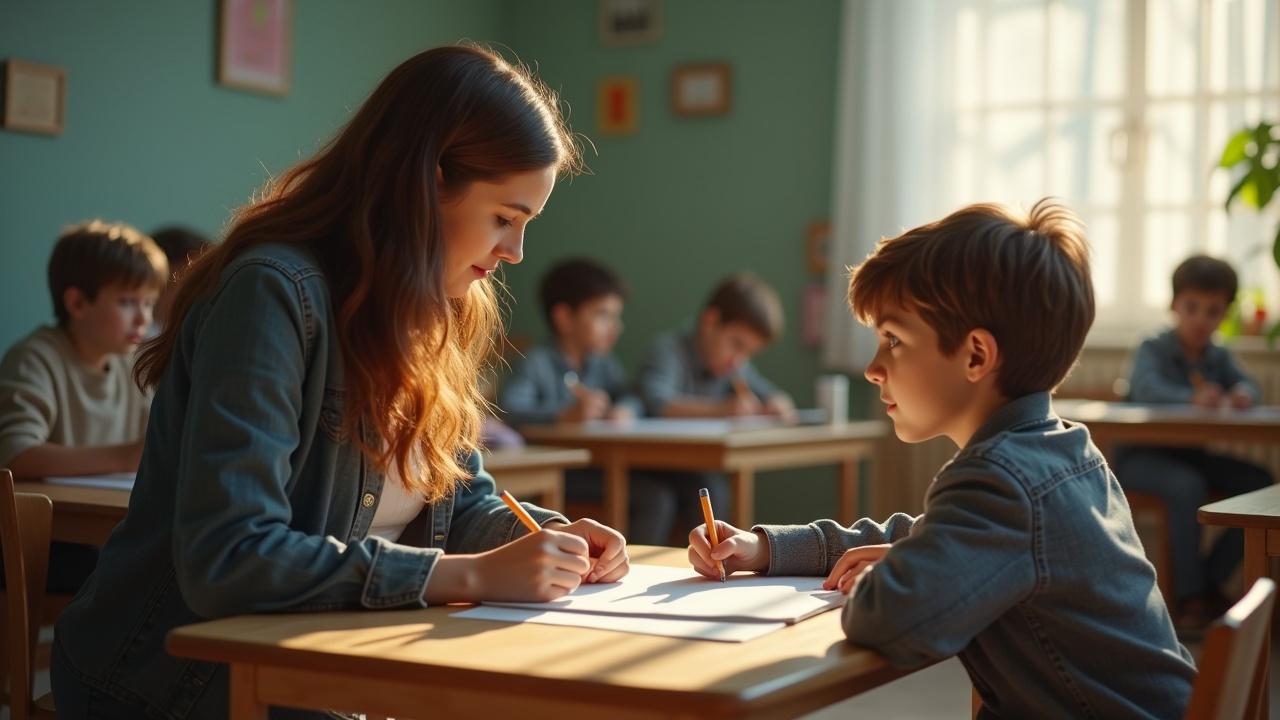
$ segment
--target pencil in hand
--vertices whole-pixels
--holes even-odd
[[[516,516],[526,527],[530,533],[535,533],[542,529],[528,512],[505,488],[500,494],[501,499]]]
[[[699,496],[711,548],[715,548],[719,543],[714,516],[709,495],[709,491],[706,487],[699,490]],[[721,582],[726,582],[726,575],[723,561],[716,560],[716,566],[719,572]]]

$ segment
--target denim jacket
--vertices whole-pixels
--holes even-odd
[[[104,693],[145,710],[147,717],[210,720],[227,716],[228,688],[225,666],[173,657],[164,650],[167,632],[184,624],[248,613],[425,607],[424,592],[436,560],[445,552],[478,552],[498,546],[523,532],[518,521],[494,494],[494,483],[475,454],[468,459],[469,479],[448,499],[425,508],[395,543],[367,535],[385,481],[341,430],[343,383],[341,355],[326,278],[310,252],[294,246],[264,245],[245,252],[223,271],[217,292],[194,305],[183,322],[176,348],[155,395],[144,451],[126,518],[115,528],[103,550],[97,569],[56,624],[56,640],[73,676]],[[552,512],[529,508],[539,522],[564,518]]]
[[[1130,376],[1129,401],[1140,403],[1190,403],[1194,394],[1193,372],[1198,372],[1205,382],[1215,383],[1225,391],[1239,389],[1249,394],[1255,403],[1260,400],[1260,389],[1240,368],[1231,352],[1225,348],[1211,342],[1194,365],[1188,358],[1177,338],[1176,332],[1171,329],[1145,340],[1135,352]]]
[[[864,519],[847,529],[827,519],[804,526],[757,526],[769,537],[772,574],[826,574],[847,548],[891,542],[893,547],[863,580],[844,606],[842,623],[850,641],[878,651],[894,664],[910,668],[958,654],[982,697],[984,718],[1182,718],[1196,671],[1190,655],[1177,640],[1151,564],[1146,559],[1121,488],[1082,425],[1062,421],[1052,412],[1047,392],[1015,399],[998,410],[934,479],[926,495],[924,515],[895,514],[883,525]]]

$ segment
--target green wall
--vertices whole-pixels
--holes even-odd
[[[573,128],[591,138],[599,152],[587,157],[593,173],[556,187],[544,214],[526,232],[525,261],[505,274],[516,304],[511,319],[512,333],[546,337],[536,298],[537,279],[558,257],[582,253],[609,262],[633,288],[618,354],[634,370],[653,335],[693,317],[720,276],[740,269],[758,272],[778,289],[787,307],[787,334],[756,361],[759,367],[805,405],[813,401],[813,379],[820,370],[820,353],[801,342],[799,309],[802,288],[809,279],[805,265],[804,236],[808,222],[830,216],[840,15],[839,0],[780,2],[772,0],[666,0],[661,40],[651,45],[605,48],[598,40],[594,2],[529,0],[507,4],[508,41],[571,106]],[[817,470],[765,474],[758,482],[757,519],[774,522],[803,521],[833,514],[834,472]],[[726,61],[732,68],[733,105],[728,116],[693,119],[673,116],[668,103],[668,75],[677,64]],[[605,137],[596,132],[595,85],[602,76],[635,75],[640,95],[639,129],[633,136]]]
[[[820,354],[800,342],[799,299],[808,277],[803,260],[806,224],[829,216],[840,0],[666,0],[661,40],[636,47],[602,47],[597,34],[597,0],[379,0],[363,3],[317,0],[295,1],[292,88],[285,99],[264,97],[218,87],[214,82],[215,2],[0,0],[0,55],[59,65],[69,72],[67,128],[59,138],[0,132],[0,348],[52,317],[43,274],[50,247],[63,225],[97,215],[149,228],[180,221],[217,237],[228,217],[268,177],[307,155],[332,134],[387,70],[419,49],[461,39],[502,42],[533,67],[570,105],[572,125],[595,144],[587,159],[593,173],[558,186],[544,216],[528,229],[525,263],[506,272],[513,298],[512,332],[541,338],[544,330],[534,294],[540,273],[559,257],[583,253],[610,262],[634,289],[619,354],[634,369],[652,335],[691,319],[719,276],[750,268],[777,286],[787,307],[788,333],[757,361],[763,371],[808,405]],[[726,61],[733,71],[733,106],[727,117],[677,119],[668,106],[668,75],[680,63]],[[827,514],[834,498],[833,472],[811,471],[762,476],[758,494],[760,519],[796,522]],[[602,137],[595,126],[595,87],[599,77],[632,73],[640,87],[639,130],[629,137]]]
[[[274,98],[231,90],[215,84],[216,1],[168,2],[164,0],[0,0],[0,55],[61,66],[69,74],[65,133],[55,138],[0,130],[0,349],[38,325],[53,320],[43,272],[52,244],[64,225],[96,216],[128,222],[147,232],[164,223],[181,222],[218,237],[232,209],[244,203],[265,179],[309,154],[329,137],[387,71],[416,51],[463,38],[485,41],[497,39],[499,16],[497,0],[380,0],[358,3],[341,0],[300,0],[294,3],[292,86],[286,98]]]

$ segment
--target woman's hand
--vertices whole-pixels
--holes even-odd
[[[582,581],[589,583],[608,583],[618,581],[629,572],[629,556],[626,549],[626,540],[619,531],[588,518],[582,518],[568,525],[556,522],[548,523],[546,527],[551,527],[560,532],[571,534],[586,540],[589,550],[589,556],[592,560],[591,566]]]
[[[587,541],[576,535],[544,528],[487,552],[473,555],[444,555],[438,559],[425,590],[427,604],[492,600],[523,602],[546,602],[566,595],[578,587],[590,567]]]

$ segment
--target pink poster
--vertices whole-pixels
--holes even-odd
[[[291,29],[292,0],[220,0],[219,83],[235,88],[280,95],[287,93],[290,79]]]

